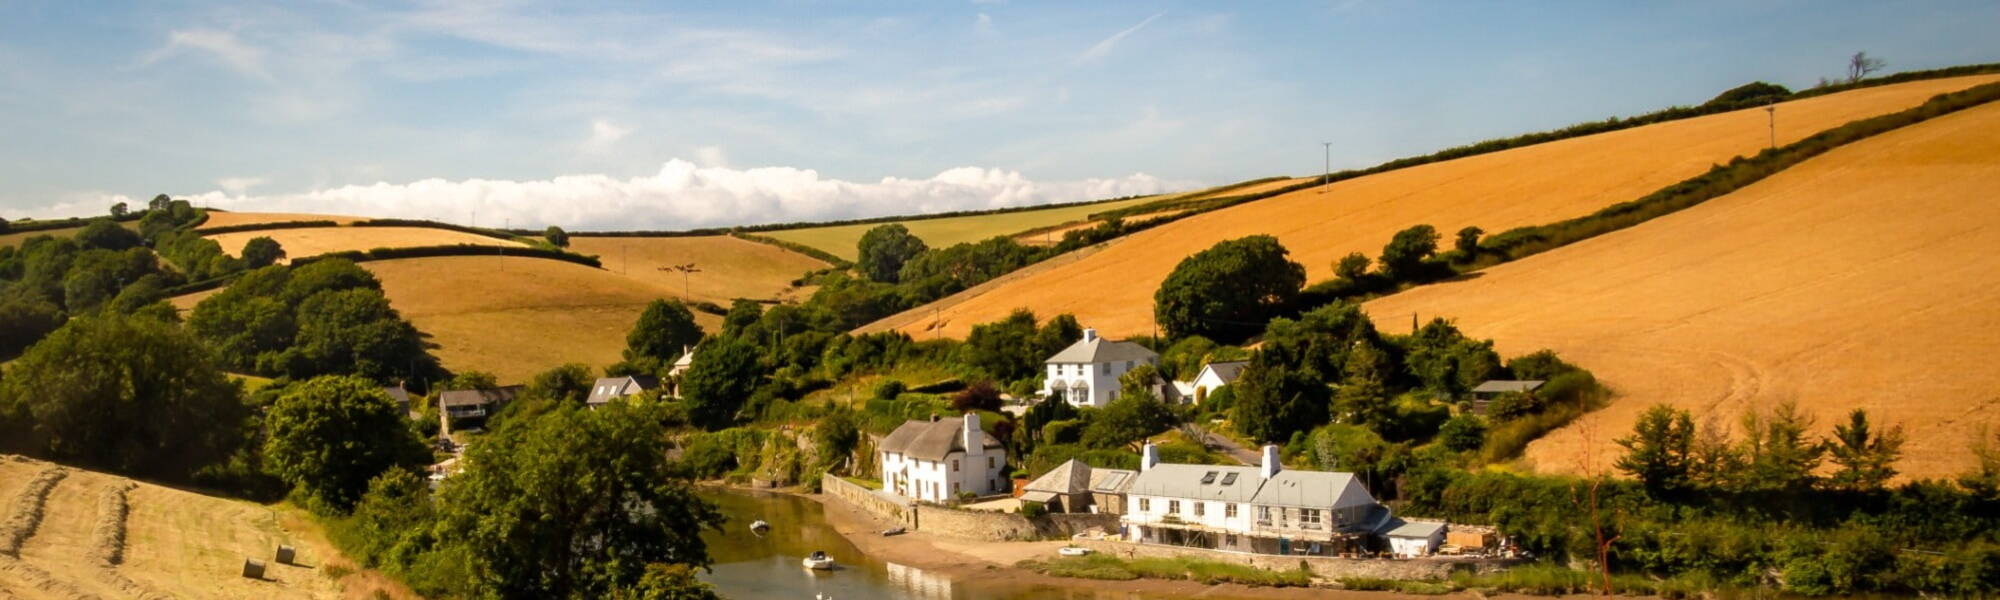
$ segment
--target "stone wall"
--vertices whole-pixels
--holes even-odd
[[[1375,558],[1369,559],[1258,554],[1102,540],[1085,540],[1077,543],[1099,552],[1120,558],[1149,557],[1186,557],[1207,560],[1245,564],[1269,570],[1296,570],[1303,562],[1318,578],[1335,579],[1354,577],[1405,580],[1421,580],[1442,579],[1457,571],[1484,573],[1497,571],[1516,564],[1519,560],[1433,557],[1406,559]]]
[[[913,530],[917,529],[917,513],[915,505],[906,500],[884,492],[870,489],[830,474],[823,474],[821,480],[821,489],[823,493],[841,500],[866,512]]]
[[[1094,528],[1115,533],[1118,525],[1117,515],[1049,513],[1031,520],[1018,514],[987,511],[967,511],[921,504],[918,508],[918,531],[960,538],[985,541],[1010,541],[1068,539],[1075,534]]]

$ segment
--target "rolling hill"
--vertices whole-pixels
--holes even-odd
[[[1157,196],[1128,199],[1043,209],[957,217],[917,218],[894,222],[902,224],[931,247],[939,248],[967,242],[975,242],[998,236],[1014,234],[1032,229],[1083,221],[1091,214],[1118,209],[1156,200]],[[889,223],[852,224],[759,232],[760,235],[812,247],[850,261],[856,258],[858,241],[867,230]]]
[[[771,245],[718,235],[682,237],[612,237],[572,236],[570,250],[598,256],[607,271],[654,285],[694,300],[712,302],[726,307],[736,298],[775,299],[787,293],[791,281],[810,271],[827,267],[825,262]],[[662,268],[693,263],[698,271],[686,274]]]
[[[494,373],[502,383],[524,383],[535,374],[569,362],[585,363],[595,369],[619,360],[629,332],[648,301],[678,295],[678,289],[568,262],[541,259],[477,256],[457,256],[376,261],[360,263],[380,279],[390,304],[438,346],[432,351],[450,370],[482,370]],[[698,324],[711,331],[720,326],[720,317],[695,310]]]
[[[219,498],[14,456],[0,455],[0,516],[0,597],[28,600],[70,600],[104,598],[329,599],[347,597],[369,597],[382,579],[372,574],[354,574],[353,565],[337,555],[308,521],[281,509],[243,501]],[[270,566],[262,580],[245,579],[238,574],[245,558],[263,558]],[[293,544],[299,551],[298,565],[280,565],[270,560],[278,544]],[[384,597],[407,597],[402,590],[383,589]],[[351,573],[335,581],[333,565]]]
[[[330,220],[342,225],[347,225],[367,218],[338,215],[290,213],[236,212],[209,209],[207,213],[208,217],[200,226],[205,227],[220,227],[298,221],[315,221]]]
[[[1967,445],[1977,431],[2000,424],[2000,375],[1989,359],[2000,352],[2000,261],[2000,201],[2000,106],[1989,104],[1887,133],[1834,150],[1730,195],[1621,231],[1485,270],[1475,279],[1422,287],[1370,302],[1366,311],[1395,323],[1412,314],[1453,318],[1471,335],[1494,338],[1505,354],[1547,347],[1592,370],[1620,394],[1610,406],[1531,444],[1526,458],[1541,470],[1576,468],[1587,438],[1601,462],[1616,456],[1613,439],[1628,433],[1641,410],[1665,402],[1730,428],[1745,410],[1791,399],[1816,414],[1823,431],[1852,408],[1866,408],[1878,421],[1906,426],[1910,438],[1900,468],[1912,477],[1951,476],[1972,463]]]
[[[249,240],[259,237],[269,237],[278,242],[290,257],[305,257],[344,251],[365,251],[377,248],[447,245],[479,245],[501,247],[523,247],[520,243],[486,236],[440,228],[418,227],[316,227],[232,232],[204,236],[219,243],[226,254],[238,255]]]
[[[971,294],[962,294],[880,321],[867,329],[892,327],[920,337],[939,335],[962,338],[974,324],[998,320],[1017,308],[1030,308],[1043,317],[1066,312],[1111,337],[1151,334],[1154,290],[1181,259],[1221,241],[1254,234],[1274,234],[1308,270],[1309,280],[1329,278],[1333,260],[1352,251],[1375,255],[1396,231],[1417,224],[1431,224],[1447,235],[1470,224],[1491,232],[1574,217],[1640,196],[1699,173],[1732,157],[1757,152],[1771,142],[1764,110],[1749,109],[1654,124],[1390,171],[1286,194],[1191,217],[1115,240],[1093,255],[1057,257],[1032,271]],[[1935,95],[2000,79],[1991,75],[1885,85],[1777,104],[1776,139],[1781,145],[1854,120],[1910,108]]]

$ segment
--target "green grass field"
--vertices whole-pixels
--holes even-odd
[[[1122,208],[1156,200],[1156,196],[1144,197],[1048,209],[995,214],[898,221],[932,248],[947,247],[958,243],[975,242],[997,236],[1010,235],[1031,229],[1085,220],[1090,214]],[[870,229],[888,223],[868,223],[761,232],[760,235],[809,246],[848,260],[857,259],[856,245],[863,234]]]

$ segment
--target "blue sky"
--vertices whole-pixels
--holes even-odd
[[[1889,72],[2000,60],[2000,3],[1986,2],[1192,2],[660,3],[90,2],[0,0],[0,217],[101,213],[107,202],[164,192],[227,208],[335,212],[598,228],[671,228],[980,208],[1152,192],[1320,169],[1322,141],[1332,141],[1335,168],[1360,166],[1467,142],[1704,100],[1729,87],[1759,78],[1798,88],[1837,74],[1856,49],[1888,60]]]

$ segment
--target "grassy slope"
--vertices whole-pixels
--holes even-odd
[[[572,263],[549,260],[477,256],[404,259],[361,263],[381,280],[391,304],[439,346],[433,350],[449,369],[493,371],[503,383],[525,383],[532,375],[567,362],[581,362],[597,368],[619,360],[628,333],[648,301],[677,295],[679,290]],[[696,311],[697,321],[710,331],[719,326],[720,317]]]
[[[269,237],[278,242],[290,257],[306,257],[341,251],[365,251],[377,248],[386,248],[460,244],[513,247],[522,247],[519,243],[485,236],[444,229],[420,227],[321,227],[233,232],[205,236],[219,243],[224,252],[237,256],[249,240],[259,237]]]
[[[1115,241],[1094,255],[1057,264],[974,295],[962,295],[885,320],[914,335],[928,338],[935,329],[950,337],[964,337],[972,325],[1002,318],[1016,308],[1027,307],[1044,316],[1068,312],[1112,337],[1144,335],[1152,332],[1153,292],[1178,261],[1219,241],[1260,233],[1276,235],[1315,281],[1330,277],[1332,261],[1352,251],[1375,255],[1396,231],[1422,222],[1436,226],[1447,238],[1459,228],[1473,224],[1491,232],[1572,217],[1638,197],[1740,155],[1755,152],[1769,143],[1764,110],[1744,110],[1628,129],[1398,170],[1284,195],[1185,219]],[[1777,136],[1782,144],[1860,118],[1882,114],[1918,105],[1933,95],[1999,79],[1992,75],[1883,86],[1779,104]]]
[[[208,214],[208,219],[202,222],[202,227],[216,227],[296,221],[313,221],[330,220],[343,225],[366,219],[362,217],[320,214],[290,213],[231,212],[211,210]]]
[[[341,598],[343,584],[354,597],[367,597],[381,577],[362,573],[336,583],[321,568],[333,565],[353,567],[317,538],[318,530],[299,520],[291,509],[220,498],[73,468],[55,485],[45,503],[41,523],[22,545],[19,564],[0,556],[0,582],[0,589],[23,599],[63,598],[82,593],[105,598],[131,597],[143,592],[180,598],[259,599],[272,598]],[[100,504],[106,492],[123,485],[137,485],[127,493],[129,507],[122,563],[107,573],[90,558],[97,530],[118,521],[100,518]],[[21,487],[50,464],[0,455],[0,497],[11,512]],[[265,580],[255,581],[237,576],[245,557],[268,559],[280,542],[300,547],[300,566],[270,564]],[[120,576],[137,589],[130,595],[121,591]],[[392,597],[406,596],[399,590],[388,590]]]
[[[1040,210],[969,216],[899,221],[931,247],[945,247],[959,243],[979,241],[996,236],[1012,234],[1030,229],[1083,220],[1090,214],[1148,202],[1157,198],[1143,197],[1131,199]],[[856,245],[865,231],[887,223],[871,223],[762,232],[758,234],[816,248],[848,260],[856,259]]]
[[[806,272],[828,266],[821,261],[771,245],[743,240],[728,236],[701,236],[697,237],[573,237],[570,250],[599,256],[606,270],[669,290],[677,296],[687,294],[691,299],[713,302],[726,307],[736,298],[775,299],[785,294],[790,282]],[[693,263],[699,271],[684,276],[680,272],[659,270],[665,266]]]
[[[57,237],[68,237],[75,234],[81,227],[68,228],[33,231],[25,231],[0,234],[0,247],[17,247],[23,243],[29,238],[39,235],[49,235]],[[121,226],[136,231],[138,226],[138,220],[120,222]]]
[[[1910,430],[1903,470],[1913,476],[1943,476],[1962,471],[1972,459],[1964,449],[1975,430],[1998,424],[2000,375],[1986,358],[2000,353],[2000,257],[2000,209],[1991,192],[2000,188],[2000,106],[1986,105],[1892,132],[1832,151],[1728,196],[1619,232],[1486,270],[1478,278],[1416,289],[1368,303],[1368,312],[1398,323],[1410,313],[1454,317],[1471,335],[1495,338],[1505,354],[1549,347],[1591,369],[1622,394],[1611,406],[1531,445],[1526,456],[1542,469],[1573,469],[1588,437],[1601,461],[1616,456],[1611,440],[1629,432],[1639,411],[1665,401],[1730,427],[1744,410],[1791,398],[1817,414],[1824,430],[1853,407]]]

